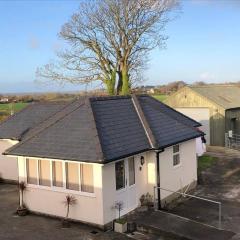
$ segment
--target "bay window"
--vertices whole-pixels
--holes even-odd
[[[93,193],[93,170],[92,165],[88,164],[81,164],[81,190],[82,192],[86,192]]]
[[[27,183],[30,184],[43,186],[48,187],[54,187],[66,189],[83,192],[90,193],[94,193],[93,168],[93,164],[84,164],[76,162],[69,162],[50,160],[44,160],[32,159],[28,158],[30,159],[26,159],[26,163]]]
[[[77,163],[73,163],[67,162],[65,166],[66,170],[66,188],[72,190],[79,190],[79,164]]]
[[[27,171],[27,183],[32,184],[38,184],[38,162],[32,159],[26,159]]]
[[[52,182],[53,186],[58,187],[63,187],[63,166],[62,162],[58,161],[52,161]]]
[[[50,161],[44,160],[40,160],[38,161],[39,165],[39,185],[47,186],[51,186],[50,168]]]

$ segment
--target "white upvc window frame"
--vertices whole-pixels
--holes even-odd
[[[95,193],[94,178],[94,173],[93,176],[93,193],[85,192],[84,193],[81,189],[81,165],[84,164],[91,164],[93,168],[93,172],[94,170],[94,164],[81,162],[53,159],[41,159],[33,157],[27,157],[24,159],[25,167],[25,177],[27,185],[27,187],[39,189],[42,189],[51,191],[75,194],[75,195],[79,195],[91,197],[96,197]],[[75,190],[67,189],[67,185],[66,168],[66,163],[69,163],[77,163],[78,165],[79,179],[79,190]],[[50,175],[51,187],[49,186],[45,186],[38,184],[40,183],[39,176],[39,161],[41,160],[50,162]],[[61,187],[53,186],[52,162],[53,162],[56,161],[62,162],[63,187]],[[33,159],[37,161],[37,184],[31,184],[27,182],[28,173],[27,170],[27,159]]]
[[[173,165],[174,166],[172,167],[177,168],[181,166],[181,156],[180,151],[181,153],[181,148],[180,144],[177,144],[173,146],[172,149],[173,155],[172,159],[173,163],[172,161]],[[176,164],[174,164],[174,157],[177,156],[178,156],[179,160],[180,161]],[[178,151],[174,151],[175,146],[176,147],[178,147]]]

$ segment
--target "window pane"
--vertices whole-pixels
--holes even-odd
[[[36,185],[38,184],[37,175],[37,160],[29,159],[27,159],[27,183],[32,184],[36,184]]]
[[[174,166],[180,164],[180,156],[181,155],[177,154],[173,156],[173,164]]]
[[[53,161],[52,164],[52,168],[53,182],[53,186],[59,187],[63,187],[63,179],[62,166],[62,162],[58,161]]]
[[[50,161],[44,160],[39,160],[39,184],[45,186],[51,186],[50,173]]]
[[[135,185],[135,168],[134,161],[134,157],[132,157],[128,159],[128,163],[129,175],[129,186],[133,185],[134,183]]]
[[[67,189],[75,190],[79,190],[79,164],[77,163],[66,163],[66,185]]]
[[[89,164],[81,164],[81,191],[86,192],[92,193],[94,192],[93,183],[93,166]]]
[[[179,152],[179,145],[175,145],[174,147],[173,145],[173,153],[175,153]]]
[[[115,164],[116,186],[116,190],[120,189],[125,187],[125,170],[124,161],[122,161],[115,163]]]

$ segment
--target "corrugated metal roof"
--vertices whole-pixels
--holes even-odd
[[[225,109],[236,108],[240,107],[240,88],[239,86],[231,85],[209,85],[205,86],[187,86],[191,89],[201,95],[205,97],[224,108]]]

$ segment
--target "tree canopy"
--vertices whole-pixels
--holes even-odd
[[[132,85],[142,79],[142,71],[146,68],[148,60],[148,52],[155,48],[164,46],[166,38],[162,33],[170,18],[168,13],[177,6],[177,0],[92,0],[81,3],[77,12],[73,14],[70,20],[64,24],[59,34],[60,38],[67,42],[68,47],[64,50],[57,53],[57,60],[37,69],[37,79],[49,79],[63,83],[67,82],[81,84],[87,84],[96,81],[101,81],[104,85],[110,95],[129,94]]]

